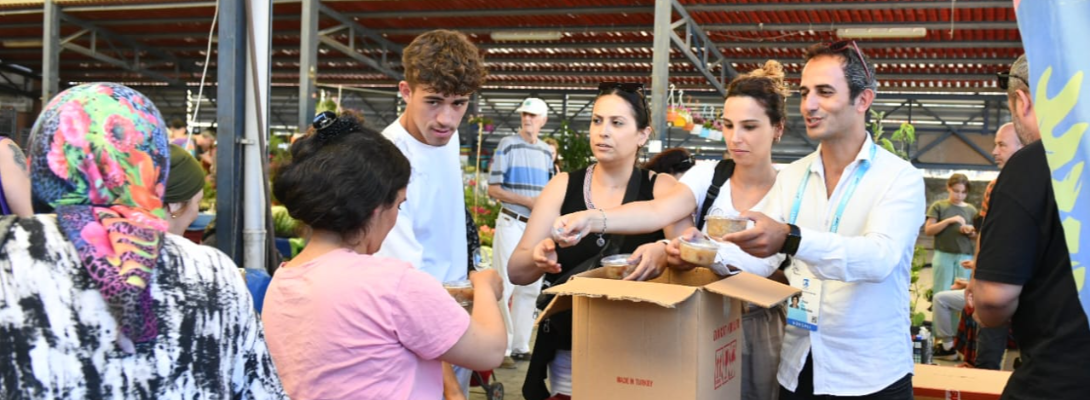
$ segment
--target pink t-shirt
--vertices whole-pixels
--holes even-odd
[[[441,363],[436,358],[447,352],[468,329],[470,317],[434,278],[399,260],[371,256],[340,249],[325,254],[303,265],[278,269],[266,293],[263,316],[267,343],[286,391],[292,399],[440,399],[442,395]]]

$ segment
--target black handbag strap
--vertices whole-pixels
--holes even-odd
[[[705,218],[719,194],[721,188],[724,184],[731,176],[736,165],[732,159],[726,159],[718,162],[713,176],[712,183],[707,192],[699,214],[698,213],[696,224],[697,230],[702,229],[705,222]]]

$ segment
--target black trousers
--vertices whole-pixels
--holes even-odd
[[[818,399],[824,400],[845,399],[874,400],[910,400],[914,399],[911,374],[907,374],[902,378],[878,392],[861,396],[848,396],[814,395],[813,380],[813,365],[811,356],[808,355],[803,368],[798,377],[798,384],[795,392],[790,391],[781,385],[779,400],[795,400]]]

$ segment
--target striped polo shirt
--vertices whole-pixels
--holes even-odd
[[[539,139],[533,144],[526,142],[520,135],[516,134],[502,139],[499,143],[493,156],[489,181],[490,185],[499,184],[503,190],[530,197],[537,197],[550,179],[553,166],[551,147]],[[504,207],[524,216],[530,216],[530,209],[521,205],[504,203]]]

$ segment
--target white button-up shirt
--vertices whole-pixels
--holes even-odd
[[[784,221],[788,219],[803,179],[808,179],[795,224],[800,228],[801,242],[794,259],[823,282],[819,327],[815,332],[792,326],[786,328],[778,379],[783,386],[794,392],[808,352],[812,352],[814,392],[819,395],[860,396],[881,390],[913,371],[912,345],[910,336],[909,287],[914,245],[926,213],[923,174],[907,162],[883,149],[878,148],[872,161],[870,148],[876,144],[868,136],[855,160],[846,167],[831,197],[827,197],[824,167],[819,150],[791,164],[781,171],[770,193],[765,215]],[[833,218],[855,171],[865,159],[871,167],[863,176],[843,212],[837,233],[830,233]]]

